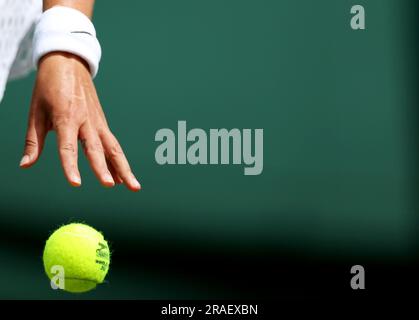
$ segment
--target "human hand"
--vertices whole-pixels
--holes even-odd
[[[68,53],[54,52],[43,57],[40,61],[30,109],[28,127],[23,158],[20,164],[21,168],[27,168],[35,164],[41,154],[46,136],[49,131],[55,131],[57,135],[58,150],[65,175],[70,184],[77,187],[81,185],[81,178],[78,168],[78,140],[80,140],[85,154],[96,176],[102,185],[108,187],[123,183],[132,191],[139,191],[141,187],[131,170],[128,162],[117,139],[110,131],[92,80],[87,64],[77,56]]]

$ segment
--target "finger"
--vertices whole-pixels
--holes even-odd
[[[122,178],[118,175],[115,169],[111,163],[107,160],[106,159],[107,165],[107,166],[112,175],[113,178],[116,184],[122,184],[123,182]]]
[[[107,165],[102,144],[98,136],[91,128],[87,123],[80,128],[80,137],[82,144],[84,152],[89,162],[91,167],[97,178],[103,186],[108,187],[113,187],[115,183],[114,179]]]
[[[141,188],[141,186],[132,172],[128,162],[117,140],[112,134],[109,133],[101,137],[102,143],[104,147],[106,156],[108,160],[113,166],[117,173],[122,179],[124,183],[130,190],[135,191],[139,191]]]
[[[78,129],[76,126],[64,125],[60,125],[55,127],[57,134],[57,140],[59,153],[64,173],[67,179],[71,185],[76,187],[81,185],[81,179],[77,164],[78,156],[77,137],[78,139]]]
[[[30,119],[27,131],[25,140],[24,153],[20,163],[20,168],[28,168],[34,164],[38,160],[43,148],[47,131],[45,123],[41,117],[38,119]]]

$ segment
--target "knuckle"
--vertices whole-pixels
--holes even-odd
[[[71,118],[69,115],[60,114],[53,117],[52,121],[53,125],[54,128],[57,129],[61,128],[66,127],[69,125]]]
[[[98,132],[99,137],[103,138],[102,139],[107,137],[109,136],[113,136],[109,129],[107,127],[103,126],[99,126],[97,129],[97,134]]]
[[[70,153],[75,153],[75,145],[72,143],[65,143],[61,144],[59,148],[61,152]]]
[[[112,158],[117,158],[124,154],[123,153],[121,146],[120,147],[119,143],[114,143],[109,150],[109,156]]]
[[[38,146],[37,141],[36,141],[33,139],[27,138],[25,141],[25,146],[28,148],[36,148]]]
[[[85,117],[81,112],[77,113],[76,113],[68,111],[67,112],[63,112],[55,115],[52,117],[52,123],[53,127],[55,130],[74,127],[80,127],[80,126],[83,121]]]
[[[97,141],[98,142],[92,142],[94,143],[84,140],[86,141],[82,142],[83,148],[86,154],[101,153],[103,153],[103,147],[101,143]]]

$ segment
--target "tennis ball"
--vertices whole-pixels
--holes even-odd
[[[102,283],[108,271],[110,262],[110,254],[108,245],[102,234],[91,227],[84,224],[77,223],[73,223],[61,227],[51,234],[46,243],[43,255],[44,268],[50,280],[63,290],[70,292],[79,293],[88,291],[94,289],[96,285]]]

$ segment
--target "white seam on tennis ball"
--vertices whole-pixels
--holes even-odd
[[[92,237],[92,236],[81,234],[74,233],[69,231],[64,231],[60,234],[68,234],[74,236],[86,238],[92,240],[99,240],[97,239]],[[105,239],[102,238],[98,241],[103,240]]]
[[[87,278],[82,278],[68,277],[64,277],[65,280],[71,280],[82,281],[95,283],[97,285],[102,283],[103,282],[99,282],[95,280]]]

